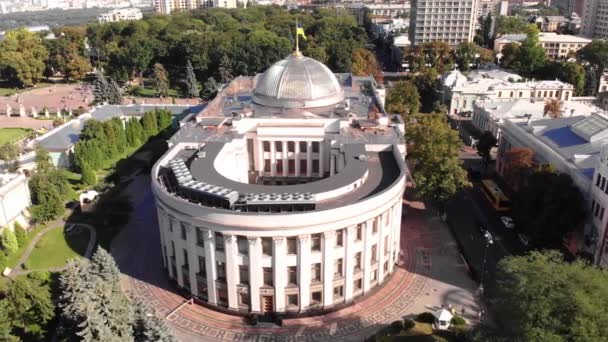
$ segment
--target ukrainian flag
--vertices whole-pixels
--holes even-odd
[[[301,24],[297,24],[296,34],[299,36],[300,36],[305,40],[307,40],[307,38],[303,28]]]

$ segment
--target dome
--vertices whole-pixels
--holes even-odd
[[[295,54],[293,54],[269,67],[263,74],[259,76],[253,94],[253,101],[258,104],[273,107],[296,108],[311,108],[332,105],[343,101],[344,93],[338,80],[328,67],[314,59]]]

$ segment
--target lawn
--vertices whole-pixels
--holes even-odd
[[[44,225],[37,225],[27,233],[26,239],[24,243],[16,252],[11,254],[7,256],[7,267],[11,268],[15,268],[15,267],[21,256],[33,238],[42,230],[47,227]]]
[[[13,143],[27,136],[31,133],[31,129],[15,128],[0,128],[0,146],[5,145],[3,144]]]
[[[79,258],[85,253],[89,238],[89,231],[84,229],[80,232],[65,236],[63,228],[56,228],[46,233],[40,241],[36,245],[26,263],[27,269],[42,269],[52,267],[60,267],[65,265],[68,260]]]
[[[23,88],[7,87],[5,82],[0,82],[0,96],[11,96],[17,93],[25,92],[33,89],[44,88],[52,85],[52,83],[41,82],[36,85],[36,87]]]
[[[159,95],[156,89],[149,87],[134,87],[129,90],[130,94],[135,96],[144,97],[149,97],[154,98],[159,97]],[[177,98],[182,97],[177,89],[169,89],[168,94],[168,95],[164,97],[175,97]]]

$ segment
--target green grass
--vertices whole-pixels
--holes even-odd
[[[36,87],[22,88],[9,87],[3,82],[1,83],[0,84],[0,96],[11,96],[15,94],[25,92],[34,89],[36,89],[48,87],[52,85],[52,83],[50,83],[42,82],[38,83]]]
[[[79,233],[65,236],[63,228],[56,228],[46,233],[36,245],[26,263],[28,269],[43,269],[51,267],[60,267],[66,264],[68,260],[81,257],[84,253],[88,244],[89,238],[89,234],[88,230],[83,230]]]
[[[134,87],[129,90],[130,94],[134,96],[143,97],[159,97],[159,95],[156,89],[149,87]],[[169,89],[168,95],[164,97],[177,97],[175,98],[181,97],[181,96],[180,92],[176,89]]]
[[[0,146],[6,144],[15,142],[21,139],[27,137],[31,133],[31,129],[15,128],[0,128]]]
[[[19,259],[33,238],[42,230],[47,227],[44,225],[37,225],[27,233],[26,239],[24,243],[16,252],[11,254],[7,256],[7,266],[10,268],[15,268]]]

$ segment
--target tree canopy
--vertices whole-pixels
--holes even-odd
[[[529,25],[526,31],[527,36],[517,50],[512,66],[522,74],[529,77],[534,76],[535,72],[540,69],[546,64],[547,58],[544,48],[539,45],[539,29],[534,25]]]
[[[399,81],[389,90],[386,99],[386,112],[399,114],[406,120],[408,116],[417,114],[420,107],[420,98],[418,90],[414,84],[408,81]]]
[[[353,52],[352,56],[352,60],[351,71],[355,76],[376,76],[380,69],[378,62],[374,54],[366,49],[358,49]]]
[[[0,75],[9,81],[19,86],[33,86],[42,78],[45,68],[45,62],[48,57],[48,52],[39,35],[28,31],[24,28],[7,32],[4,38],[0,43]]]
[[[497,311],[495,316],[501,320],[503,330],[501,334],[505,341],[537,341],[541,342],[572,341],[608,341],[608,327],[605,323],[608,319],[608,273],[604,270],[599,269],[586,264],[581,261],[565,262],[560,254],[554,251],[534,252],[524,256],[509,256],[500,261],[498,275],[498,303],[494,306]]]
[[[496,37],[504,34],[508,34],[525,33],[529,23],[525,21],[522,17],[512,16],[499,16],[496,18],[495,29]]]

